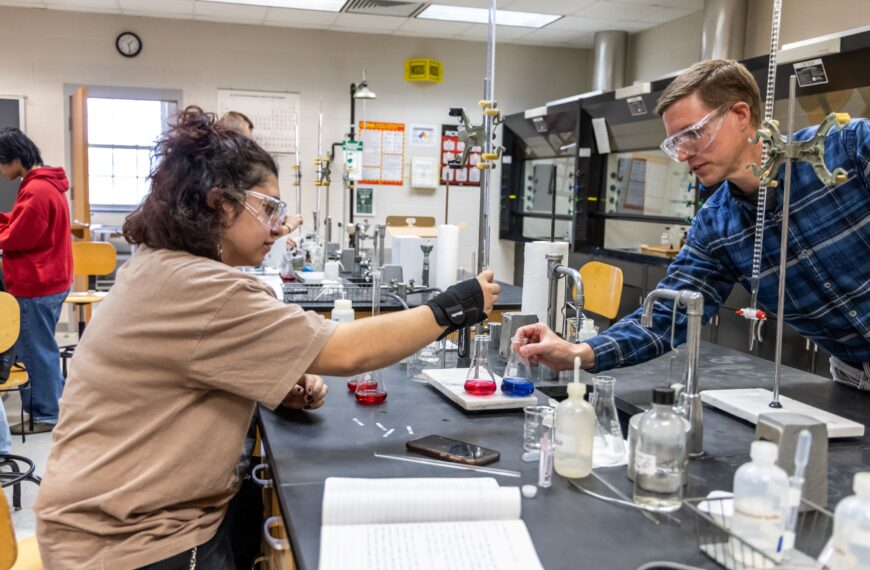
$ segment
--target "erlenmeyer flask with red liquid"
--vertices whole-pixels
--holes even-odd
[[[363,405],[377,405],[383,403],[387,397],[387,390],[382,371],[378,370],[360,375],[356,383],[355,396],[356,401]]]
[[[348,391],[355,394],[358,383],[360,379],[365,377],[366,375],[370,375],[369,371],[364,373],[358,374],[352,376],[348,378],[347,383],[347,387]]]
[[[479,334],[474,337],[472,362],[464,384],[464,388],[467,393],[477,396],[488,396],[494,394],[497,388],[495,377],[491,369],[489,362],[489,353],[490,339],[488,334]]]

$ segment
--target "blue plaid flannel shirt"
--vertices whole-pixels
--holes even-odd
[[[806,162],[793,163],[792,175],[785,310],[785,322],[841,360],[852,362],[870,362],[870,121],[857,118],[841,130],[828,132],[825,143],[825,161],[831,171],[838,166],[848,171],[848,179],[841,184],[825,188]],[[756,205],[751,199],[725,181],[699,211],[691,225],[686,243],[657,287],[696,290],[704,295],[704,324],[710,320],[737,282],[750,290]],[[652,329],[640,327],[641,308],[621,320],[602,334],[588,341],[596,354],[596,371],[638,364],[667,353],[670,349],[672,302],[662,301],[655,303]],[[782,191],[769,189],[758,304],[774,317],[777,303],[782,208]],[[675,345],[686,341],[686,315],[678,310]],[[795,140],[806,140],[816,132],[817,126],[795,132]],[[781,190],[784,168],[779,173]]]

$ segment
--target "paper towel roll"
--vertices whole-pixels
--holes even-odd
[[[437,245],[436,243],[437,254],[435,261],[435,286],[440,289],[443,290],[452,285],[456,282],[458,267],[459,235],[459,228],[455,225],[437,225]]]
[[[525,313],[533,313],[537,315],[540,322],[547,324],[547,318],[549,283],[547,271],[548,264],[546,254],[554,253],[562,255],[563,263],[568,263],[569,244],[564,242],[537,241],[525,244],[523,281],[521,311]],[[560,309],[565,303],[564,282],[559,282],[557,302]],[[562,312],[558,309],[556,321],[556,332],[560,332],[563,319]]]

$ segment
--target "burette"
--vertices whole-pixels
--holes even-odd
[[[495,46],[496,26],[496,0],[490,0],[488,12],[488,33],[486,71],[484,79],[484,99],[479,103],[484,112],[483,123],[483,135],[481,161],[478,165],[481,171],[480,216],[477,269],[478,274],[488,268],[490,264],[490,229],[489,220],[490,198],[490,185],[493,178],[491,170],[495,167],[499,155],[493,152],[494,120],[499,114],[494,97]]]
[[[759,291],[765,220],[767,192],[768,188],[777,185],[773,182],[760,185],[758,190],[751,281],[750,280],[751,298],[750,307],[739,310],[737,314],[751,321],[749,350],[752,350],[757,339],[760,343],[760,330],[761,324],[766,318],[766,313],[758,308],[757,300]],[[779,49],[779,38],[781,22],[782,0],[774,0],[773,5],[770,48],[763,121],[768,122],[773,119],[775,96],[775,85],[777,61],[777,53]],[[766,165],[770,144],[764,142],[762,148],[761,165]]]
[[[295,162],[292,167],[293,175],[293,185],[295,189],[295,211],[298,216],[302,216],[302,177],[300,151],[299,130],[299,115],[298,110],[294,113],[295,131],[294,129],[295,147]],[[302,235],[301,224],[299,230]]]
[[[324,177],[325,159],[323,155],[323,101],[321,97],[318,118],[318,134],[317,155],[315,159],[315,186],[316,202],[314,216],[314,227],[318,242],[318,247],[320,247],[321,237],[321,228],[322,222],[320,218],[321,208],[321,189],[324,183]]]

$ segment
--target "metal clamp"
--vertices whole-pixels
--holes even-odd
[[[768,156],[761,166],[752,163],[748,166],[756,176],[760,177],[760,187],[775,187],[779,184],[775,179],[779,169],[787,160],[806,162],[812,167],[819,180],[826,186],[843,183],[847,178],[847,172],[838,166],[832,173],[824,163],[825,141],[827,133],[833,128],[841,128],[850,122],[851,118],[848,113],[830,113],[819,126],[814,136],[807,140],[788,143],[784,141],[779,128],[779,124],[777,120],[764,121],[761,129],[757,130],[754,137],[750,139],[751,145],[763,140],[768,146]]]
[[[276,526],[283,525],[283,519],[279,516],[273,516],[266,519],[263,528],[264,539],[271,549],[279,551],[289,550],[290,546],[289,539],[274,538],[271,533],[271,529]]]
[[[459,118],[458,133],[458,138],[463,142],[465,146],[460,157],[449,164],[453,168],[462,168],[466,166],[471,149],[476,146],[484,147],[485,125],[474,126],[464,108],[451,108],[448,115]],[[494,128],[503,122],[503,117],[496,101],[479,101],[479,105],[483,110],[484,116],[492,118],[492,127]],[[494,162],[500,159],[504,150],[503,146],[494,147],[494,152],[481,154],[481,160],[475,167],[481,170],[494,168]]]
[[[271,488],[274,486],[271,478],[267,479],[259,477],[258,472],[268,467],[268,464],[264,463],[260,463],[253,467],[251,471],[251,477],[256,484],[262,488]]]

